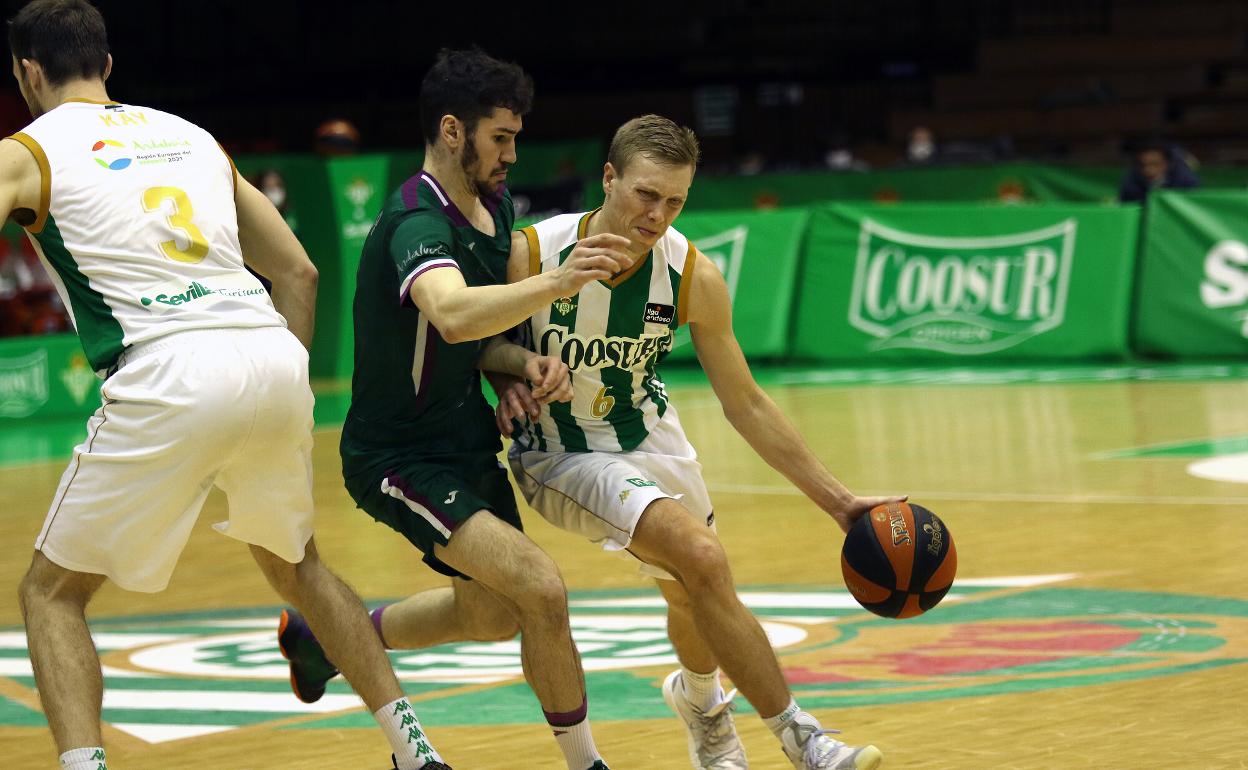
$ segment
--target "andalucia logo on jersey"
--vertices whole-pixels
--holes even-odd
[[[1063,324],[1076,237],[1076,222],[1071,218],[1045,229],[995,237],[945,237],[906,232],[890,228],[868,218],[862,220],[849,315],[850,324],[876,339],[871,349],[914,348],[972,355],[1001,351]]]
[[[96,141],[92,147],[92,152],[95,153],[94,159],[97,164],[104,168],[115,171],[123,170],[129,167],[133,159],[129,157],[117,157],[120,150],[125,150],[125,145],[119,141],[105,139]]]
[[[743,589],[740,597],[760,619],[802,704],[814,709],[988,697],[1161,678],[1239,667],[1223,676],[1242,678],[1248,671],[1248,600],[1071,587],[1074,574],[959,580],[937,609],[906,622],[878,618],[863,611],[844,589],[775,588]],[[104,721],[147,742],[162,742],[272,723],[304,729],[375,728],[371,717],[345,683],[335,679],[317,704],[303,705],[289,692],[288,669],[276,645],[276,608],[92,621],[105,675]],[[668,719],[659,686],[677,661],[666,636],[664,604],[656,590],[576,592],[570,597],[571,623],[594,701],[595,720]],[[524,681],[518,640],[449,644],[423,650],[391,652],[392,663],[426,726],[540,724],[543,719]],[[21,628],[0,630],[0,676],[10,680],[0,696],[0,726],[43,725]]]

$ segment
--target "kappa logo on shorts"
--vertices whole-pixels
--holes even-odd
[[[619,495],[619,500],[622,505],[631,494],[631,490],[623,490]]]

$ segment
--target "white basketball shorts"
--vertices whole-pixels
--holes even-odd
[[[583,535],[606,550],[636,562],[641,573],[664,580],[673,577],[661,568],[641,562],[626,550],[644,510],[656,499],[675,498],[697,520],[714,530],[713,510],[694,447],[688,442],[674,413],[667,414],[637,449],[625,452],[558,452],[524,451],[514,442],[509,451],[509,460],[518,486],[529,504],[551,523],[562,529]]]
[[[215,485],[227,495],[230,517],[213,528],[235,539],[267,549],[287,562],[300,562],[312,533],[311,463],[313,398],[308,382],[308,354],[296,338],[283,327],[206,329],[178,332],[128,349],[102,387],[102,405],[88,421],[86,440],[75,449],[34,547],[53,562],[70,570],[104,575],[127,590],[153,592],[165,588],[211,487]]]

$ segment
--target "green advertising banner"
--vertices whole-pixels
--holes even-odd
[[[311,375],[315,377],[334,377],[339,336],[329,324],[341,325],[338,293],[332,280],[338,275],[336,244],[336,221],[325,159],[307,155],[274,155],[270,156],[240,156],[234,160],[240,173],[263,190],[266,183],[275,185],[286,193],[279,209],[320,273],[321,277],[317,300],[317,326],[309,363]]]
[[[77,336],[73,333],[0,339],[0,426],[11,420],[32,418],[36,419],[87,416],[100,405],[99,387],[100,382],[89,366]]]
[[[1135,320],[1135,344],[1141,352],[1184,357],[1211,356],[1243,356],[1248,354],[1248,192],[1204,192],[1158,191],[1149,196]]]
[[[733,306],[733,328],[746,357],[779,357],[786,352],[802,240],[809,216],[807,209],[763,212],[728,212],[684,214],[674,226],[717,266],[725,279]],[[669,360],[693,360],[695,356],[687,325],[678,331]],[[691,294],[690,303],[697,303],[696,292]]]
[[[1065,206],[990,207],[957,205],[828,205],[813,211],[799,286],[799,306],[793,352],[798,357],[823,361],[861,360],[1062,359],[1124,355],[1127,351],[1127,323],[1139,214],[1137,207]]]
[[[728,209],[766,209],[801,206],[834,201],[915,202],[1052,202],[1115,203],[1124,168],[1104,166],[1081,167],[1022,163],[1007,163],[978,166],[939,166],[874,170],[867,172],[837,172],[819,171],[763,174],[752,176],[699,176],[690,192],[688,211]],[[601,183],[596,177],[587,184],[587,198],[594,206],[602,200]]]
[[[334,260],[326,266],[317,265],[321,275],[319,294],[325,297],[327,304],[318,301],[316,343],[329,366],[327,370],[313,370],[313,375],[338,379],[350,379],[354,366],[353,349],[354,332],[352,313],[357,271],[364,242],[389,192],[386,188],[390,166],[390,157],[385,155],[363,155],[351,157],[329,159],[328,174],[336,226]]]

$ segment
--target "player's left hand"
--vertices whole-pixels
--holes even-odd
[[[559,357],[538,355],[530,358],[525,364],[524,375],[532,385],[532,397],[540,404],[571,401],[573,394],[569,368]]]
[[[827,511],[846,534],[853,524],[860,518],[874,508],[880,505],[896,502],[904,502],[908,500],[908,495],[901,496],[853,497],[838,509]]]

